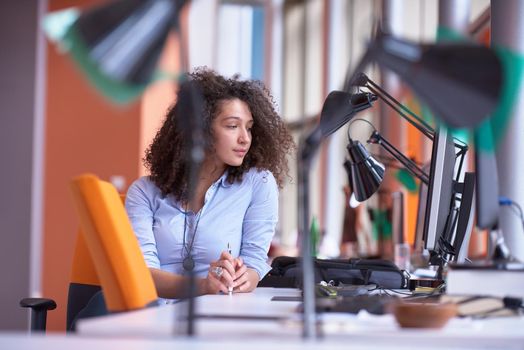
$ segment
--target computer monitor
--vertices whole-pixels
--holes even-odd
[[[496,162],[493,137],[489,122],[485,122],[475,133],[475,160],[476,188],[475,194],[476,196],[476,226],[481,229],[487,229],[492,230],[497,228],[499,216],[499,203],[498,199],[499,193],[497,166]]]
[[[440,266],[449,261],[464,262],[467,256],[467,248],[473,224],[473,207],[475,188],[475,174],[468,172],[461,176],[461,167],[456,167],[457,159],[462,151],[454,152],[462,147],[456,143],[452,135],[446,128],[442,127],[435,134],[432,151],[432,155],[429,172],[429,181],[428,186],[422,186],[420,190],[419,203],[419,211],[417,221],[417,237],[423,241],[423,248],[430,252],[430,264]],[[421,218],[421,210],[424,210],[424,214]]]
[[[454,218],[455,214],[453,210],[455,202],[454,180],[455,160],[455,146],[453,138],[448,130],[444,127],[440,127],[435,133],[433,142],[429,180],[424,222],[423,236],[424,246],[430,253],[430,264],[437,265],[443,265],[442,257],[446,253],[448,248],[446,239],[452,235]]]

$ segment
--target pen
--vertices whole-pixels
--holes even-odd
[[[229,241],[227,244],[228,253],[231,255],[232,253],[231,247]],[[228,294],[231,295],[232,295],[233,291],[233,287],[231,286],[229,286],[228,289]]]

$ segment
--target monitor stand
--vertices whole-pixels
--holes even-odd
[[[494,228],[496,229],[491,230],[489,235],[490,239],[490,244],[493,250],[491,261],[500,263],[517,262],[517,259],[512,256],[510,251],[506,244],[502,233],[500,229]]]

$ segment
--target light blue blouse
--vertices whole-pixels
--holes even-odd
[[[254,269],[262,279],[270,269],[267,260],[267,255],[278,218],[278,188],[274,177],[270,172],[253,169],[244,174],[243,181],[230,184],[226,181],[227,172],[210,187],[205,194],[204,205],[198,213],[185,212],[172,195],[163,197],[158,187],[146,176],[135,181],[129,188],[126,199],[126,209],[148,267],[156,268],[180,275],[185,273],[181,263],[187,256],[187,250],[194,238],[191,254],[195,263],[195,274],[200,277],[206,277],[210,262],[218,260],[221,252],[226,251],[229,243],[233,256],[240,256],[247,267]],[[185,237],[186,247],[184,247],[184,221],[187,221]]]

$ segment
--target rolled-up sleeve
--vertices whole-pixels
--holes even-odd
[[[267,254],[275,231],[275,227],[278,220],[278,188],[274,176],[268,171],[264,171],[257,174],[258,176],[253,177],[253,193],[251,202],[245,214],[243,224],[242,240],[240,254],[246,266],[255,270],[261,279],[268,273],[271,268],[267,262],[268,257]]]
[[[125,206],[135,234],[137,238],[146,263],[148,267],[160,269],[160,264],[157,249],[156,242],[153,231],[153,221],[154,211],[152,205],[152,199],[153,197],[151,185],[145,177],[137,180],[129,187],[126,198]]]

